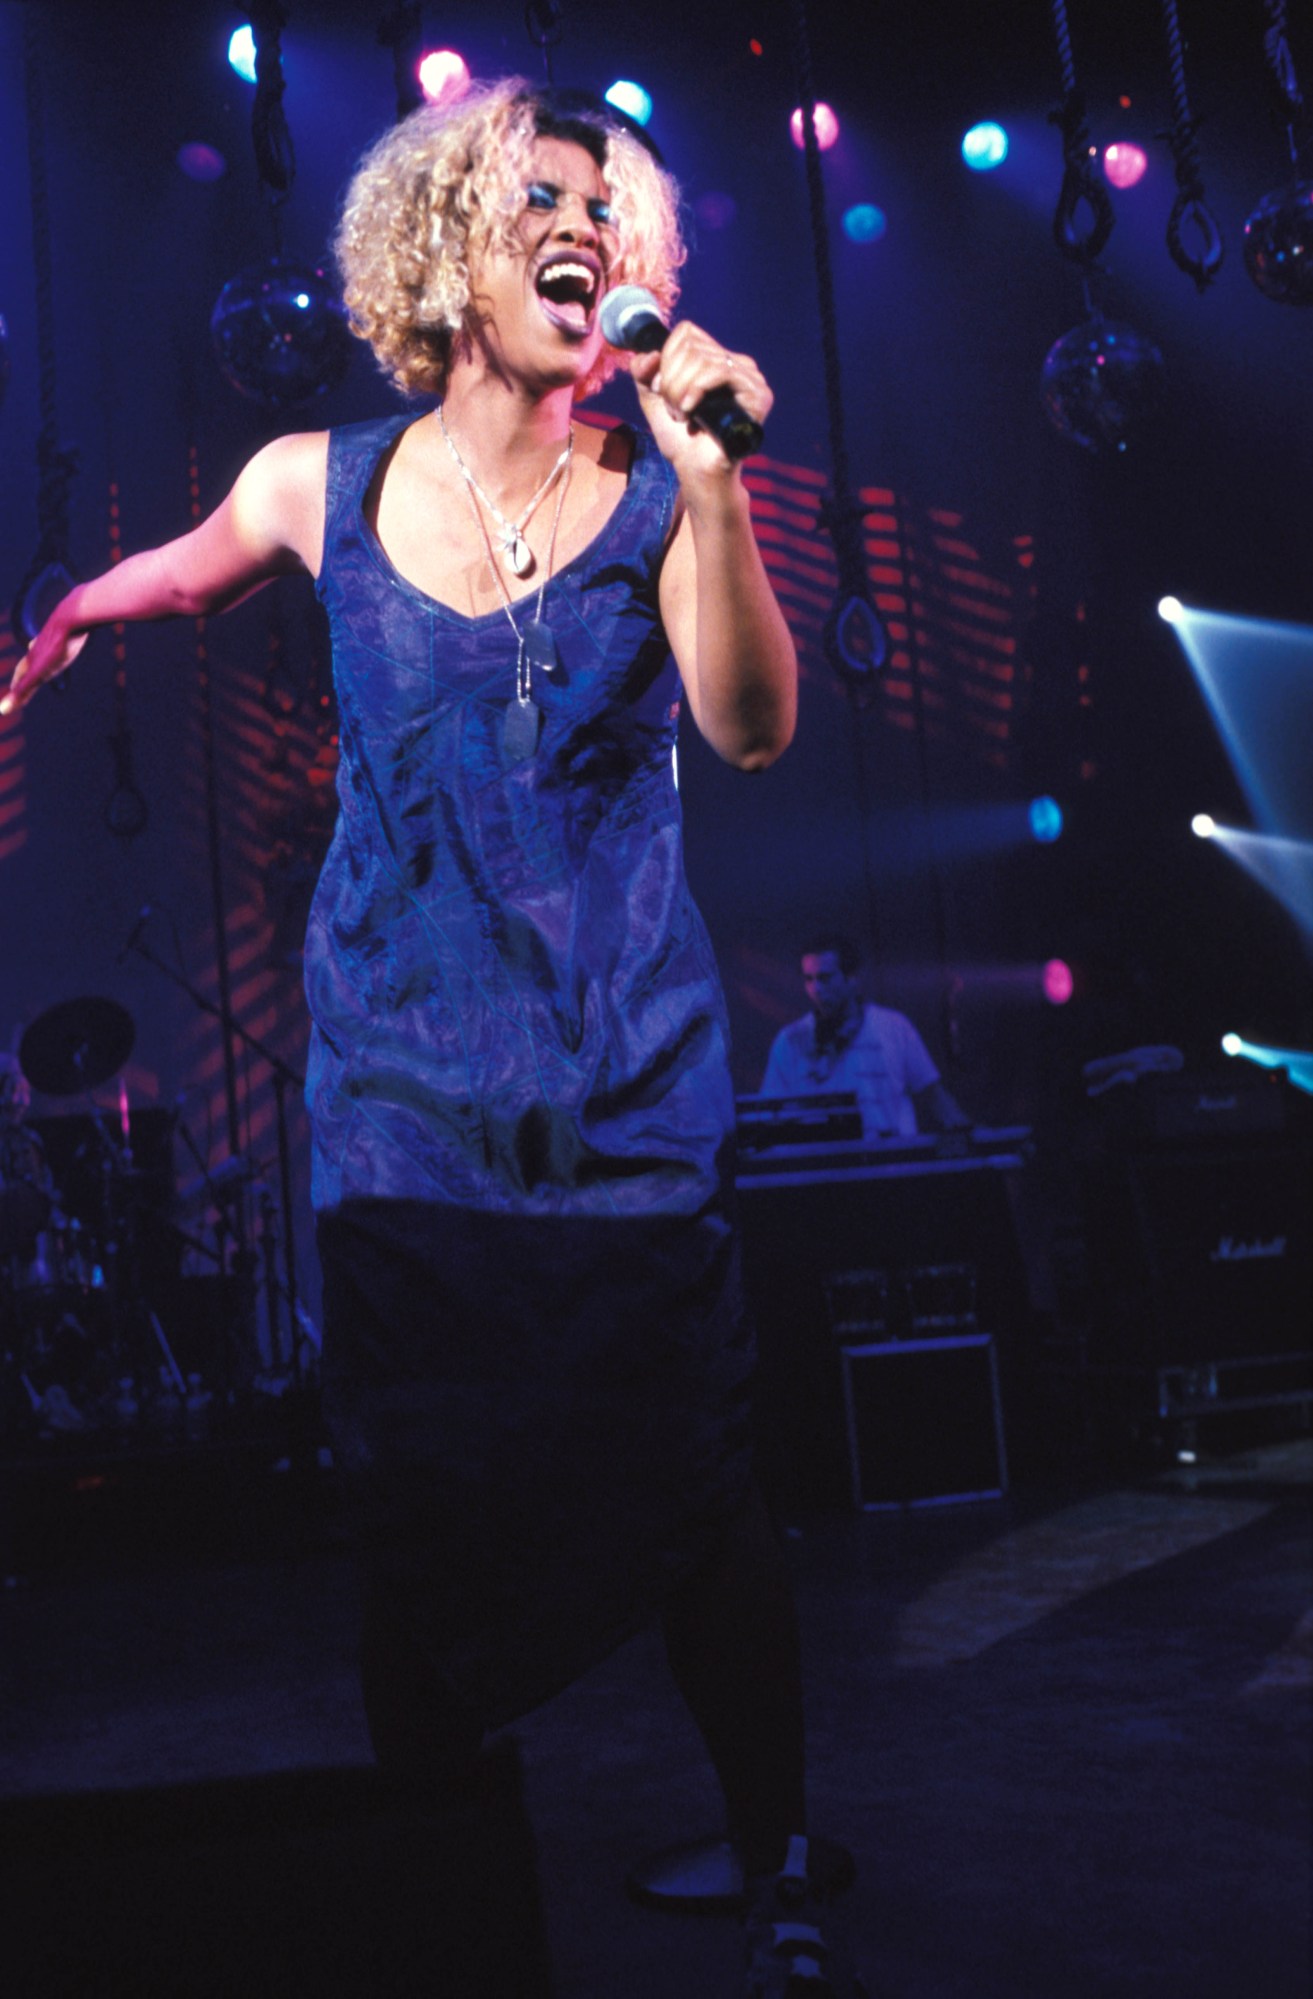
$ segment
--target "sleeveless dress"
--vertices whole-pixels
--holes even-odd
[[[472,619],[429,598],[394,570],[365,516],[366,492],[410,415],[330,432],[324,559],[318,589],[330,620],[340,728],[339,819],[311,909],[304,965],[313,1029],[307,1088],[324,1299],[324,1410],[336,1460],[355,1502],[366,1566],[461,1711],[491,1728],[545,1699],[636,1629],[695,1563],[747,1494],[752,1343],[744,1318],[731,1213],[733,1111],[724,1005],[709,940],[686,886],[672,759],[680,684],[660,621],[656,585],[675,506],[675,478],[648,434],[633,432],[627,488],[598,537],[548,582],[541,616],[555,638],[556,668],[533,673],[542,736],[533,755],[509,755],[502,731],[515,691],[516,642],[502,610]],[[531,617],[536,596],[515,605],[517,624]]]

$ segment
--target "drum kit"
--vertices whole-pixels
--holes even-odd
[[[160,1200],[159,1173],[134,1162],[125,1092],[119,1119],[97,1107],[93,1094],[119,1072],[133,1049],[136,1028],[127,1010],[107,997],[81,997],[53,1006],[28,1025],[16,1057],[0,1058],[0,1346],[3,1356],[0,1434],[6,1441],[55,1438],[124,1428],[129,1410],[142,1414],[142,1400],[165,1404],[180,1426],[209,1398],[202,1383],[184,1376],[163,1328],[142,1291],[142,1233],[153,1221],[180,1235],[167,1192],[163,1217],[154,1212]],[[58,1181],[43,1138],[25,1120],[32,1088],[49,1097],[81,1099],[81,1116],[70,1120],[80,1141],[59,1163]]]

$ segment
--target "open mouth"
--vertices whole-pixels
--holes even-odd
[[[576,337],[583,337],[591,330],[593,311],[600,289],[601,269],[590,259],[575,253],[562,253],[548,260],[539,269],[535,278],[535,288],[545,315],[555,326]]]

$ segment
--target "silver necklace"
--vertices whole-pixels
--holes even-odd
[[[533,615],[522,628],[516,623],[510,596],[500,572],[486,524],[471,489],[469,493],[470,503],[485,542],[494,578],[502,598],[502,608],[517,642],[516,697],[506,710],[503,726],[503,747],[510,761],[520,761],[536,752],[543,717],[533,697],[533,668],[550,676],[557,669],[558,661],[554,636],[542,618],[545,591],[552,574],[555,546],[569,480],[574,432],[551,477],[564,465],[566,477],[562,480],[552,524],[544,570]]]
[[[534,564],[533,554],[524,536],[524,530],[536,509],[555,481],[570,464],[573,448],[573,430],[572,426],[564,449],[516,523],[510,522],[482,488],[461,456],[446,426],[443,409],[439,404],[437,413],[444,438],[460,473],[472,495],[477,495],[497,524],[504,558],[518,578],[530,573]]]

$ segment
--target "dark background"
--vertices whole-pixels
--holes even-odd
[[[1181,1],[1208,198],[1228,241],[1222,275],[1202,298],[1166,254],[1168,61],[1157,0],[1071,9],[1095,141],[1137,139],[1152,157],[1140,187],[1118,195],[1101,301],[1163,348],[1169,377],[1161,419],[1123,458],[1105,463],[1057,437],[1039,409],[1038,372],[1049,345],[1083,317],[1078,279],[1050,240],[1062,155],[1048,115],[1061,86],[1049,8],[930,3],[812,9],[816,86],[844,127],[825,164],[853,481],[894,496],[905,571],[937,603],[926,658],[953,642],[943,549],[917,566],[945,519],[1005,601],[1017,670],[994,737],[967,728],[971,673],[948,671],[932,708],[889,696],[857,715],[818,653],[815,605],[797,612],[805,675],[799,740],[778,768],[750,780],[722,768],[686,729],[680,757],[691,875],[721,959],[733,1016],[738,1086],[755,1087],[772,1032],[801,1007],[795,953],[813,923],[840,923],[877,947],[871,994],[912,1010],[957,1093],[980,1118],[1036,1120],[1079,1099],[1079,1063],[1135,1041],[1171,1040],[1206,1064],[1227,1029],[1286,1047],[1311,1044],[1307,955],[1292,919],[1215,849],[1189,836],[1191,812],[1246,825],[1248,810],[1188,665],[1154,606],[1170,590],[1192,605],[1313,625],[1308,540],[1313,316],[1261,298],[1242,266],[1242,221],[1286,169],[1262,54],[1263,8]],[[204,508],[274,430],[350,421],[395,407],[362,349],[341,389],[275,420],[223,383],[210,352],[207,319],[223,282],[273,248],[248,132],[252,94],[224,61],[235,8],[65,5],[41,7],[60,432],[81,452],[72,501],[74,566],[92,574],[109,560],[111,479],[125,550],[165,539],[189,525],[189,450]],[[151,818],[131,843],[107,831],[115,673],[111,635],[93,640],[69,685],[0,736],[0,1041],[10,1045],[48,1005],[85,991],[118,998],[138,1025],[127,1081],[134,1102],[168,1104],[181,1095],[199,1149],[224,1151],[220,1053],[212,1021],[122,942],[147,902],[151,948],[214,994],[214,937],[198,721],[196,634],[176,624],[128,631],[123,660],[135,775]],[[818,316],[802,157],[789,143],[791,11],[777,4],[634,8],[567,0],[554,76],[601,90],[619,74],[642,80],[657,102],[650,128],[689,198],[691,246],[683,309],[761,361],[777,392],[760,490],[816,493],[830,469]],[[296,933],[323,828],[332,745],[323,640],[309,587],[293,580],[210,626],[219,725],[224,891],[238,1015],[296,1066],[305,1056]],[[391,57],[376,41],[377,5],[292,4],[282,43],[299,178],[282,220],[288,250],[320,258],[353,160],[394,113]],[[9,599],[35,548],[36,335],[20,6],[0,8],[0,310],[9,325],[11,377],[0,417],[0,598]],[[428,8],[429,42],[461,49],[476,75],[543,72],[518,4]],[[1016,804],[1043,790],[1061,799],[1068,828],[1054,848],[960,837],[963,810]],[[1008,126],[1012,152],[996,173],[968,173],[957,150],[966,125],[988,115]],[[251,1150],[272,1157],[272,1114],[263,1064],[252,1059],[240,1075]],[[1065,1010],[1043,1005],[1032,968],[1056,955],[1075,966],[1078,993]],[[227,177],[205,187],[178,172],[177,147],[197,139],[227,156]],[[837,225],[857,199],[887,212],[884,239],[855,246]],[[710,228],[698,206],[709,193],[733,198],[734,222]],[[1292,51],[1313,88],[1313,32],[1297,20]],[[305,1130],[298,1106],[293,1131],[302,1188]]]

